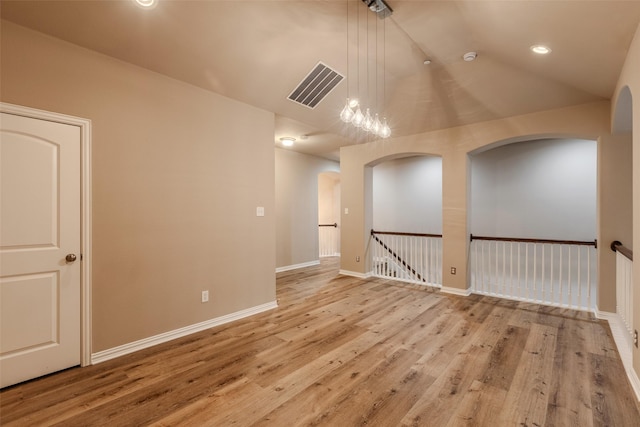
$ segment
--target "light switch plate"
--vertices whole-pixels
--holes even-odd
[[[265,212],[264,207],[257,207],[256,210],[256,216],[261,217],[265,216]]]

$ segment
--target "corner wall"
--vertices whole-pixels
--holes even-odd
[[[92,353],[102,351],[262,305],[275,302],[275,202],[273,149],[274,119],[273,114],[10,23],[1,21],[1,63],[2,89],[0,99],[4,102],[92,119],[92,157],[93,201]],[[209,290],[212,299],[206,305],[200,302],[201,290]],[[256,217],[256,206],[265,206],[266,217]]]

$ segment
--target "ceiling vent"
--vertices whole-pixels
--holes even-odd
[[[308,107],[312,109],[316,107],[344,78],[344,76],[321,62],[319,62],[313,69],[292,92],[288,97],[290,100]]]

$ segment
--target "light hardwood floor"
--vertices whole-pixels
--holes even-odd
[[[72,369],[0,391],[0,423],[4,426],[62,425],[67,426],[177,426],[286,426],[309,425],[340,426],[370,425],[375,426],[640,426],[640,408],[633,395],[607,325],[585,313],[477,296],[455,297],[416,286],[376,279],[364,280],[338,275],[337,260],[328,258],[319,266],[277,274],[278,309],[196,334],[91,367]]]

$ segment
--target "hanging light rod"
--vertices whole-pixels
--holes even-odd
[[[383,19],[388,17],[392,15],[393,11],[389,5],[383,0],[362,0],[362,2],[366,4],[368,8],[378,16],[378,18]]]
[[[340,114],[340,119],[345,123],[353,125],[356,128],[372,134],[381,138],[387,138],[391,136],[391,129],[384,116],[381,121],[379,115],[370,109],[362,107],[357,99],[347,97],[345,105]],[[393,11],[384,0],[361,0],[365,5],[381,19],[391,16]],[[369,86],[369,59],[368,32],[367,35],[367,93]],[[376,72],[375,104],[377,105],[377,69]],[[358,35],[358,65],[360,60],[359,32]],[[377,65],[377,23],[376,26],[376,57],[375,61]],[[368,19],[367,21],[367,33],[369,30]],[[370,96],[367,96],[368,102],[371,102]],[[348,40],[347,42],[347,56],[348,54]],[[360,75],[358,66],[358,80]],[[359,13],[358,15],[358,26],[359,24]],[[348,17],[348,8],[347,10],[347,19]],[[347,57],[347,66],[349,61]],[[358,81],[358,88],[360,87]]]

